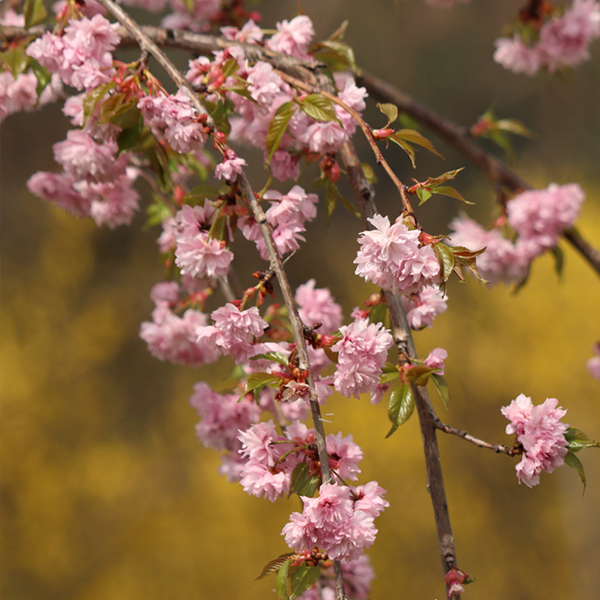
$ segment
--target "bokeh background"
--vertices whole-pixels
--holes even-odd
[[[187,401],[195,381],[206,380],[218,390],[231,365],[225,363],[194,371],[154,360],[137,336],[140,322],[150,317],[149,288],[164,276],[154,244],[159,231],[143,232],[143,215],[129,227],[108,231],[66,215],[27,193],[25,182],[35,170],[54,170],[51,145],[64,138],[69,125],[57,107],[47,107],[41,114],[13,115],[2,125],[2,542],[3,594],[6,600],[58,600],[275,599],[272,578],[249,584],[266,561],[287,550],[279,532],[298,503],[297,498],[271,503],[249,496],[217,475],[218,455],[198,442],[193,431],[197,418]],[[516,142],[518,173],[534,185],[578,181],[588,194],[578,227],[596,247],[600,246],[599,125],[600,43],[592,48],[593,58],[567,77],[513,75],[492,62],[493,42],[523,0],[475,1],[449,10],[430,8],[420,0],[303,0],[302,7],[314,20],[318,37],[327,37],[345,18],[351,20],[346,39],[355,47],[358,63],[465,126],[472,123],[494,102],[498,115],[521,119],[538,137]],[[516,295],[506,288],[487,289],[473,281],[449,285],[449,310],[415,338],[422,355],[438,345],[448,350],[447,377],[452,397],[449,413],[438,405],[443,420],[492,442],[510,443],[499,408],[523,392],[538,403],[555,396],[568,411],[567,422],[600,439],[600,385],[584,370],[593,343],[600,338],[600,278],[565,243],[566,268],[559,282],[549,256],[536,261],[529,284]],[[464,597],[491,600],[597,598],[600,583],[600,450],[580,453],[589,481],[584,497],[578,476],[565,466],[533,489],[517,485],[513,460],[440,435],[440,446],[460,567],[478,579]],[[325,408],[330,432],[352,433],[365,452],[362,481],[377,480],[387,491],[391,507],[376,521],[381,533],[369,554],[377,573],[370,598],[442,599],[444,592],[417,420],[413,419],[388,440],[386,406],[334,397]],[[288,265],[294,286],[316,276],[318,286],[328,286],[347,314],[374,290],[352,274],[359,222],[339,208],[328,226],[312,223],[304,247]],[[486,224],[493,209],[493,191],[477,171],[432,136],[446,161],[420,153],[415,172],[400,152],[389,151],[402,179],[425,177],[465,165],[456,187],[475,204],[467,213]],[[432,199],[418,213],[429,232],[447,233],[447,221],[461,209],[452,199]],[[264,27],[296,14],[296,2],[277,0],[256,7],[265,13]],[[383,212],[398,213],[398,200],[381,172],[377,200]],[[244,284],[261,261],[237,259],[235,264]],[[265,174],[260,167],[251,174],[256,187],[262,186]],[[373,124],[385,124],[375,109],[367,114]]]

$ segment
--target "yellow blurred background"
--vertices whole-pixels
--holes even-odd
[[[279,532],[298,503],[295,498],[273,504],[249,496],[217,475],[218,455],[200,444],[193,433],[197,416],[187,403],[194,381],[206,380],[218,390],[229,364],[196,370],[164,364],[151,357],[137,335],[140,322],[150,315],[149,289],[163,277],[155,242],[158,231],[142,232],[142,216],[130,227],[108,232],[64,214],[27,193],[24,182],[35,170],[53,170],[51,144],[64,138],[68,124],[55,106],[38,115],[13,115],[2,126],[2,189],[4,229],[2,236],[2,540],[3,596],[8,600],[58,600],[275,599],[273,579],[250,583],[266,561],[287,550]],[[508,74],[491,61],[494,37],[521,2],[473,3],[445,11],[428,7],[419,0],[365,2],[303,1],[303,9],[314,18],[318,36],[325,36],[350,17],[348,40],[355,46],[358,62],[463,124],[471,124],[495,100],[498,114],[521,119],[539,135],[535,141],[517,142],[519,173],[535,185],[579,181],[588,197],[578,226],[585,237],[600,247],[600,201],[597,86],[600,72],[600,47],[592,48],[593,60],[574,72],[569,82],[543,75],[533,79]],[[558,282],[549,256],[536,261],[530,282],[516,295],[502,286],[489,290],[473,281],[449,286],[449,310],[415,338],[422,355],[438,345],[449,350],[446,373],[452,396],[449,413],[437,402],[441,419],[493,443],[510,443],[499,408],[523,392],[538,403],[555,396],[568,412],[565,421],[600,439],[600,385],[584,370],[593,343],[600,338],[600,278],[564,243],[566,256],[565,272]],[[565,466],[532,489],[517,484],[513,459],[476,448],[459,439],[438,436],[460,567],[477,579],[464,598],[530,600],[598,597],[600,586],[600,450],[579,453],[589,480],[584,497],[578,476]],[[444,595],[431,506],[425,488],[424,462],[416,416],[389,439],[385,406],[333,397],[325,407],[327,432],[352,433],[365,452],[361,483],[376,479],[388,492],[389,508],[376,520],[380,532],[370,554],[377,575],[371,596],[433,600]],[[374,290],[352,274],[359,223],[338,209],[328,229],[321,223],[312,224],[302,251],[289,262],[294,286],[316,276],[318,286],[329,286],[347,314]],[[391,153],[403,177],[425,178],[466,164],[438,141],[446,162],[420,154],[415,173],[400,154]],[[478,205],[467,212],[484,222],[489,217],[494,193],[470,165],[456,187]],[[419,212],[430,233],[447,233],[447,222],[459,209],[452,200],[432,199]],[[295,14],[295,2],[265,3],[265,27]],[[381,174],[377,201],[390,213],[399,210],[393,192]],[[245,283],[261,261],[237,262],[236,267]],[[264,175],[260,167],[252,173],[256,186],[262,185]],[[378,125],[376,110],[369,117]]]

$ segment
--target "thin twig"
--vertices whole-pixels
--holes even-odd
[[[444,423],[435,415],[433,422],[433,426],[442,432],[454,435],[466,440],[479,447],[491,450],[497,453],[503,453],[509,456],[513,456],[522,454],[522,450],[517,446],[507,446],[500,444],[491,444],[475,437],[462,430],[457,429]]]

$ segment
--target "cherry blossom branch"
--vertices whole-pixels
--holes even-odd
[[[264,212],[261,207],[246,175],[242,172],[238,177],[241,190],[250,206],[265,242],[269,257],[270,267],[275,273],[287,308],[298,356],[300,370],[307,373],[306,381],[310,389],[310,404],[323,481],[331,481],[325,434],[318,401],[318,397],[310,369],[310,364],[304,338],[304,327],[297,310],[291,288]],[[157,45],[149,38],[135,21],[112,0],[99,0],[102,5],[120,22],[135,39],[141,50],[153,56],[177,86],[188,88],[194,106],[200,114],[206,115],[206,122],[213,132],[217,132],[213,119],[200,101],[191,84],[179,71]],[[334,561],[337,600],[346,600],[340,561]]]
[[[517,176],[511,169],[482,148],[470,135],[468,128],[462,127],[443,117],[385,81],[365,71],[361,71],[356,80],[358,85],[364,85],[371,94],[377,97],[382,101],[393,103],[401,110],[438,135],[475,165],[490,181],[497,188],[504,186],[514,192],[518,192],[532,189],[530,185]],[[562,233],[563,237],[584,257],[600,276],[600,252],[587,243],[575,230],[567,230]]]
[[[346,111],[352,117],[362,130],[375,155],[377,164],[381,164],[398,190],[400,194],[404,208],[407,213],[413,214],[414,212],[406,193],[406,187],[400,180],[384,157],[375,140],[370,126],[364,120],[359,113],[350,107],[334,94],[325,91],[321,89],[318,90],[314,87],[296,78],[290,76],[280,71],[277,71],[280,77],[285,81],[298,89],[302,89],[314,93],[319,93],[333,103],[338,105]]]
[[[448,573],[457,564],[455,547],[445,491],[434,423],[437,417],[431,404],[426,387],[413,386],[413,390],[421,428],[427,472],[427,488],[431,498],[438,537],[438,547],[444,573]],[[340,155],[345,166],[360,211],[367,228],[373,228],[366,218],[372,217],[377,211],[372,187],[365,177],[359,160],[352,143],[346,142],[340,150]],[[411,359],[416,359],[417,355],[407,318],[398,294],[385,290],[385,296],[391,320],[393,337],[401,356],[407,356]],[[455,598],[459,599],[461,595],[455,594]]]

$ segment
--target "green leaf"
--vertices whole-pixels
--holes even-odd
[[[409,384],[403,383],[393,390],[388,401],[388,416],[393,425],[386,437],[390,437],[398,428],[401,425],[407,421],[413,413],[415,405],[413,393]]]
[[[213,186],[203,183],[193,187],[184,197],[183,202],[187,204],[198,204],[203,203],[206,198],[216,198],[219,194],[219,190]]]
[[[315,492],[319,487],[321,483],[321,477],[315,474],[310,477],[305,483],[297,492],[298,496],[313,497]]]
[[[388,103],[378,103],[376,106],[382,113],[386,115],[390,124],[395,122],[398,117],[398,108],[394,104]]]
[[[443,376],[436,374],[431,374],[431,380],[433,381],[434,385],[444,404],[444,406],[447,410],[449,399],[450,399],[448,387],[445,379]]]
[[[507,132],[513,134],[531,138],[535,137],[535,134],[521,123],[520,121],[513,119],[502,119],[495,121],[492,125],[493,128]]]
[[[279,148],[281,141],[287,129],[288,124],[291,118],[294,114],[296,110],[294,103],[290,101],[283,104],[278,108],[273,118],[270,122],[266,138],[266,144],[268,152],[266,163],[267,167],[273,155]]]
[[[564,265],[564,254],[562,250],[559,246],[555,246],[550,250],[554,258],[555,264],[555,271],[559,279],[561,279]]]
[[[442,280],[444,283],[448,280],[455,268],[456,261],[451,249],[445,244],[441,242],[433,244],[433,249],[439,261],[442,268]]]
[[[458,173],[464,169],[464,167],[458,169],[446,172],[439,176],[434,178],[430,177],[427,180],[423,185],[426,187],[430,188],[434,186],[438,186],[446,182],[455,178]]]
[[[329,64],[333,70],[342,70],[346,68],[356,72],[357,70],[354,53],[351,46],[343,42],[335,40],[328,40],[317,43],[316,48],[316,53],[321,61],[322,59]]]
[[[25,19],[25,29],[28,29],[45,21],[47,16],[47,12],[43,2],[43,0],[26,0],[24,5],[23,12]]]
[[[280,600],[290,600],[291,592],[291,585],[289,573],[289,567],[293,559],[289,558],[282,563],[277,572],[276,581],[276,592]]]
[[[266,563],[260,573],[253,581],[257,581],[278,570],[284,562],[286,562],[290,557],[294,555],[293,551],[282,555]]]
[[[382,384],[388,383],[397,379],[399,379],[400,375],[400,374],[397,368],[395,368],[394,371],[383,373],[381,377],[380,378],[379,383]]]
[[[411,161],[413,168],[417,167],[416,166],[415,161],[415,152],[413,147],[395,134],[392,134],[388,139],[400,146],[406,153],[409,157]]]
[[[287,356],[283,353],[274,351],[270,351],[263,354],[259,354],[251,357],[250,360],[264,359],[273,361],[285,366],[289,366],[289,360]]]
[[[432,193],[439,194],[451,197],[470,205],[473,205],[474,203],[466,200],[459,192],[452,187],[448,186],[436,186],[432,188]]]
[[[190,15],[193,16],[195,11],[195,0],[183,0],[185,7]]]
[[[137,144],[141,136],[144,129],[143,118],[140,112],[137,124],[131,127],[126,128],[121,131],[117,137],[117,141],[119,152],[120,153],[131,148]]]
[[[121,104],[114,110],[108,120],[117,127],[124,129],[135,127],[140,123],[141,118],[143,127],[143,118],[140,110],[136,105],[136,101]]]
[[[146,226],[149,227],[154,226],[160,224],[167,218],[171,217],[172,213],[168,206],[164,202],[160,200],[156,200],[147,207],[146,211],[147,217]]]
[[[117,85],[114,81],[110,81],[99,86],[85,95],[82,105],[84,117],[83,124],[84,125],[89,117],[94,111],[96,107],[106,94],[106,93]]]
[[[381,302],[371,309],[369,313],[369,323],[381,323],[385,325],[387,318],[388,314],[387,303]]]
[[[419,206],[423,204],[431,197],[432,197],[432,192],[427,189],[423,188],[417,188],[417,195],[420,200]]]
[[[19,45],[14,48],[1,52],[0,53],[0,64],[4,64],[12,74],[15,79],[20,74],[26,71],[30,60],[25,52],[25,48],[23,45]]]
[[[38,97],[51,81],[51,75],[48,70],[44,67],[34,58],[30,57],[29,62],[31,69],[37,77],[38,83],[36,90]]]
[[[320,122],[328,122],[333,121],[340,123],[333,106],[330,100],[319,94],[309,94],[300,104],[300,109],[310,117]]]
[[[288,497],[297,492],[305,486],[310,476],[310,469],[308,463],[304,462],[300,462],[293,470],[290,480],[290,487]]]
[[[577,452],[584,448],[596,447],[600,447],[600,442],[589,439],[585,433],[578,429],[569,427],[564,435],[568,443],[568,447],[571,452]]]
[[[411,143],[416,144],[425,148],[441,158],[445,158],[441,154],[436,151],[431,141],[426,138],[417,131],[410,129],[403,129],[398,131],[397,131],[395,135],[402,139]]]
[[[299,596],[314,585],[319,577],[320,573],[320,568],[317,566],[309,566],[305,562],[295,567],[291,567],[291,589],[290,600],[291,600]]]
[[[429,379],[429,377],[435,370],[428,366],[423,364],[424,365],[413,365],[407,373],[406,377],[413,385],[422,386],[426,385]]]
[[[239,65],[236,59],[232,58],[226,61],[222,66],[221,70],[224,77],[226,78],[234,74],[239,69]]]
[[[361,163],[362,170],[365,177],[370,184],[375,185],[378,183],[378,179],[371,165],[367,163]]]
[[[335,32],[330,35],[327,41],[337,41],[343,39],[346,31],[349,24],[349,20],[347,19],[346,19]]]
[[[254,373],[249,375],[246,381],[246,385],[244,391],[239,399],[249,392],[254,392],[254,397],[257,398],[260,391],[265,387],[271,383],[279,382],[279,378],[266,373]]]
[[[565,457],[565,464],[571,468],[579,475],[583,485],[583,493],[585,492],[586,484],[586,479],[584,469],[582,464],[578,457],[574,453],[569,451]]]
[[[326,221],[328,225],[330,215],[334,212],[337,202],[337,196],[334,183],[332,184],[331,180],[327,180],[326,184],[325,205],[325,209]]]

